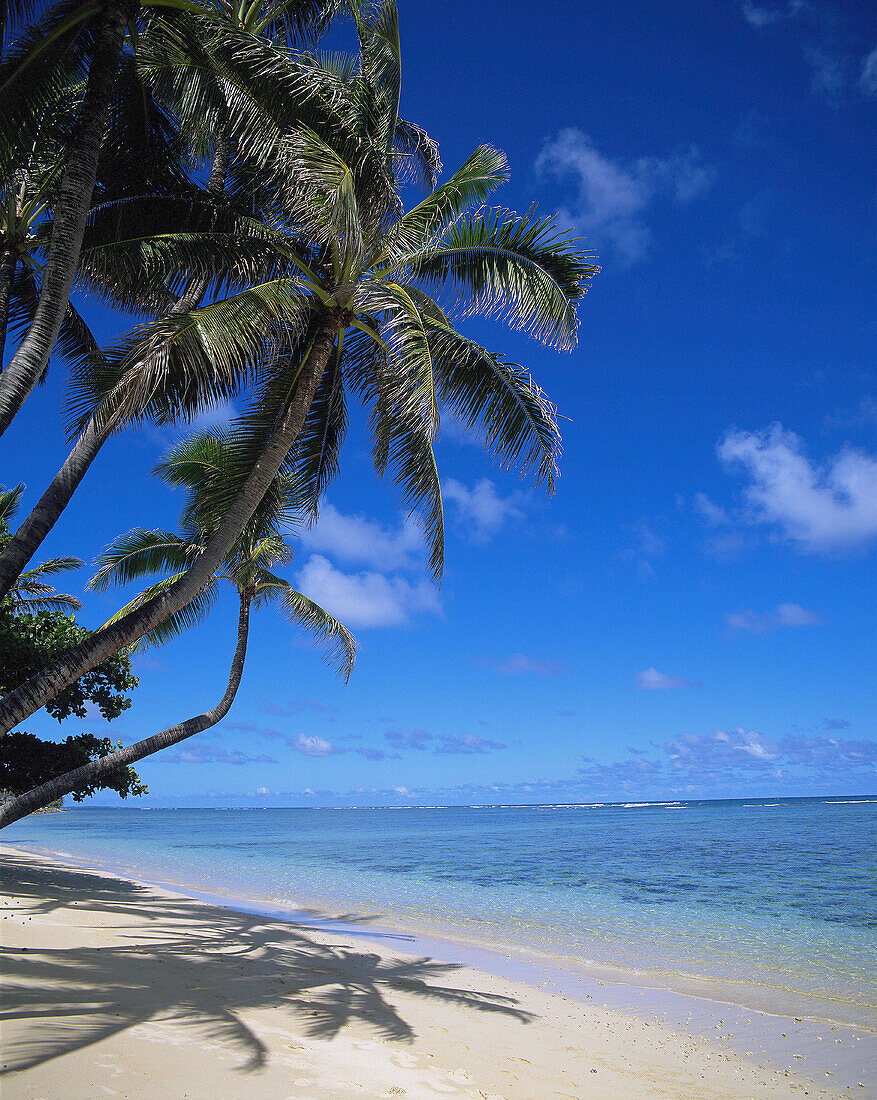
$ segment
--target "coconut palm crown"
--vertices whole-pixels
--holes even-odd
[[[265,257],[271,257],[279,273],[187,313],[152,324],[118,354],[96,386],[94,373],[80,379],[84,390],[113,394],[112,407],[127,406],[127,414],[166,417],[191,414],[206,401],[221,402],[250,386],[252,409],[238,424],[242,481],[308,374],[317,384],[304,426],[285,450],[312,515],[336,467],[345,426],[347,394],[356,393],[371,407],[377,471],[394,470],[408,509],[419,512],[431,545],[433,571],[441,572],[443,510],[432,448],[443,405],[480,436],[502,464],[518,464],[552,490],[560,442],[553,408],[525,370],[484,349],[458,331],[455,319],[477,313],[497,316],[548,344],[569,350],[576,343],[576,305],[597,269],[551,219],[483,206],[486,196],[508,177],[504,155],[481,145],[453,175],[413,209],[402,212],[400,180],[425,166],[422,139],[418,155],[402,151],[398,139],[401,66],[395,3],[384,3],[359,24],[363,55],[357,68],[339,59],[322,59],[321,66],[348,80],[350,93],[338,106],[335,127],[321,134],[299,123],[280,142],[277,163],[262,166],[272,186],[258,237]],[[190,242],[179,241],[180,253],[167,268],[179,271]],[[126,370],[114,392],[107,377]],[[137,360],[136,381],[128,368]]]
[[[404,212],[400,186],[407,172],[425,164],[423,136],[409,156],[398,139],[401,61],[395,4],[387,0],[358,22],[362,55],[356,66],[343,59],[314,59],[350,89],[322,134],[299,122],[272,145],[272,161],[261,166],[264,188],[259,239],[277,274],[187,312],[156,321],[79,378],[82,417],[179,419],[246,392],[250,407],[235,425],[231,449],[235,473],[223,504],[224,517],[185,573],[9,695],[0,703],[0,732],[22,721],[48,695],[108,654],[131,644],[196,598],[225,560],[279,470],[292,472],[304,505],[314,517],[326,486],[337,470],[349,394],[362,398],[371,411],[376,469],[390,472],[401,487],[403,506],[419,517],[430,545],[432,571],[439,577],[443,558],[443,526],[440,484],[432,448],[443,406],[474,432],[501,463],[531,473],[552,490],[560,441],[553,406],[524,369],[485,349],[458,331],[457,322],[471,314],[493,315],[554,347],[570,349],[577,339],[576,307],[597,269],[573,238],[557,229],[552,219],[484,207],[484,200],[508,175],[504,156],[488,146],[478,147],[461,168],[411,210]],[[193,245],[182,240],[176,258],[170,245],[155,262],[166,264],[168,281],[184,268]]]
[[[355,641],[342,624],[272,571],[292,561],[295,554],[281,530],[294,520],[297,500],[291,477],[282,473],[277,476],[230,553],[207,586],[194,599],[140,639],[138,648],[162,644],[204,620],[214,604],[222,581],[235,587],[241,604],[255,610],[272,602],[293,623],[310,632],[323,646],[326,658],[347,679],[355,661]],[[171,585],[201,553],[219,521],[216,501],[221,499],[231,456],[228,433],[217,431],[202,433],[176,447],[156,468],[156,474],[171,485],[187,489],[187,501],[182,514],[183,528],[179,534],[158,530],[135,529],[119,537],[97,557],[98,569],[86,587],[99,591],[158,573],[166,574],[118,612],[115,620]]]

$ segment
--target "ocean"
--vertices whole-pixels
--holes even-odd
[[[71,809],[62,813],[27,818],[2,831],[0,842],[271,913],[297,915],[304,909],[362,922],[363,927],[415,930],[511,955],[516,952],[620,980],[813,1019],[874,1028],[877,1024],[877,799],[839,797],[615,804],[356,809]]]

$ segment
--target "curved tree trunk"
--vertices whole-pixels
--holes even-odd
[[[60,187],[48,256],[43,275],[39,302],[31,325],[6,369],[0,375],[0,435],[4,432],[45,370],[65,313],[77,265],[95,181],[99,154],[104,135],[123,43],[126,26],[137,10],[137,0],[110,0],[101,16],[77,129]]]
[[[225,694],[216,707],[126,748],[121,749],[57,777],[11,800],[0,806],[0,829],[20,819],[83,786],[190,737],[218,723],[228,713],[240,685],[247,647],[250,600],[242,596],[239,618],[237,645]]]
[[[14,279],[16,263],[16,252],[15,245],[10,239],[4,242],[2,253],[0,257],[0,367],[2,367],[2,359],[5,345],[12,285]]]
[[[291,399],[248,478],[204,552],[177,582],[116,622],[98,631],[4,697],[0,706],[0,734],[6,733],[41,708],[67,686],[110,655],[131,644],[189,602],[205,587],[243,530],[299,435],[344,319],[343,311],[328,307],[322,313],[310,351],[299,370],[299,376]]]
[[[0,600],[6,595],[66,507],[98,453],[116,426],[116,418],[111,417],[104,426],[98,427],[93,420],[88,423],[56,476],[0,555]],[[226,139],[219,139],[217,144],[207,190],[212,194],[221,195],[224,191],[230,153],[230,142]],[[207,278],[193,282],[168,311],[171,316],[189,312],[199,304],[208,284]]]
[[[100,430],[91,421],[82,433],[56,476],[0,555],[0,600],[6,595],[60,516],[103,444],[111,433],[114,424],[112,420]]]

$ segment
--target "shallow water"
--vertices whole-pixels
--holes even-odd
[[[873,1027],[877,971],[877,800],[805,799],[537,807],[469,807],[382,809],[151,810],[80,809],[27,819],[5,829],[0,840],[29,849],[51,852],[131,876],[289,909],[309,905],[376,916],[382,925],[430,929],[471,942],[544,954],[573,964],[631,973],[649,984],[698,990],[761,1008]]]

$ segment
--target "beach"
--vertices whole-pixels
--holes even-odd
[[[779,1097],[868,1095],[865,1087],[839,1087],[734,1051],[719,1031],[712,1040],[645,1017],[595,1004],[463,965],[450,953],[443,959],[412,954],[406,942],[275,920],[4,847],[0,851],[3,873],[3,1096],[72,1100],[97,1096],[314,1098],[454,1096],[480,1098],[583,1097]]]

